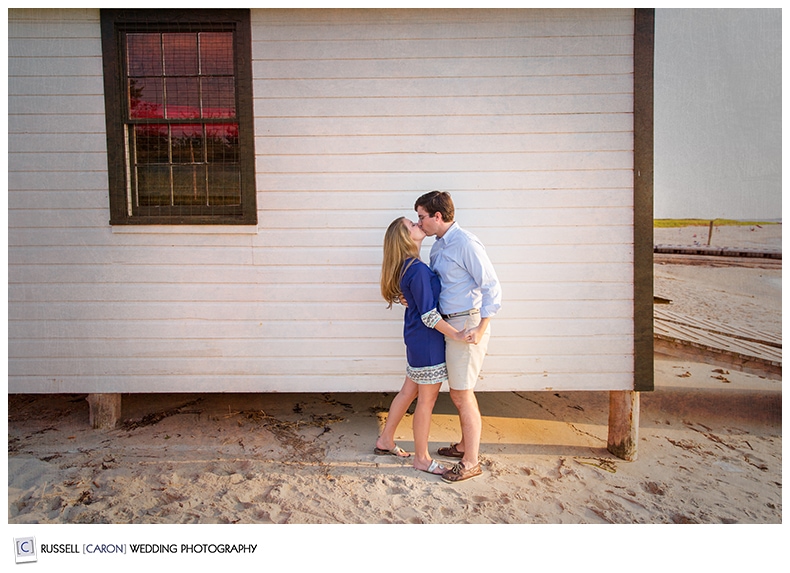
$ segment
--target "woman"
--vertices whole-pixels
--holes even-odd
[[[374,452],[378,455],[393,455],[406,458],[410,455],[395,444],[394,437],[398,424],[415,398],[418,400],[413,420],[413,427],[415,451],[414,468],[440,476],[446,469],[429,456],[428,441],[432,412],[442,383],[448,379],[445,361],[445,335],[455,340],[464,341],[464,335],[442,319],[436,308],[441,286],[438,277],[419,259],[420,247],[426,235],[419,226],[403,216],[392,222],[385,233],[381,280],[381,293],[389,308],[403,295],[408,303],[404,317],[404,339],[407,349],[407,374],[402,388],[392,402],[384,429],[377,440]]]

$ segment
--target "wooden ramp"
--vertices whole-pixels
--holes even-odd
[[[681,357],[701,359],[705,362],[781,380],[781,336],[756,330],[738,327],[706,319],[700,319],[654,307],[654,332],[655,350],[660,353]]]

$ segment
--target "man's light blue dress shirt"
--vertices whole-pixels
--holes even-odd
[[[430,252],[430,267],[440,277],[442,289],[439,300],[439,311],[446,315],[480,308],[482,318],[492,317],[497,313],[501,305],[501,286],[483,245],[476,236],[460,228],[457,223],[453,223],[443,236],[435,241]]]

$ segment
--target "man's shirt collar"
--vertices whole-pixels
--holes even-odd
[[[458,224],[454,221],[450,227],[447,230],[442,237],[438,238],[437,237],[437,241],[445,241],[453,235],[459,228]]]

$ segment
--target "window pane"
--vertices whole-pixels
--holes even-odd
[[[132,76],[162,76],[162,55],[160,41],[160,34],[156,33],[130,33],[126,35],[127,43],[127,75]]]
[[[200,118],[200,105],[199,82],[198,78],[165,78],[166,117],[170,119]]]
[[[206,127],[206,138],[207,160],[210,163],[239,163],[238,124],[233,124],[208,124]]]
[[[137,204],[140,206],[167,206],[171,205],[171,195],[169,166],[156,165],[152,166],[137,166]]]
[[[213,165],[208,167],[208,179],[209,205],[216,205],[229,206],[241,204],[241,178],[239,166],[219,165]]]
[[[234,75],[233,50],[233,34],[229,32],[205,32],[200,34],[201,75]]]
[[[163,35],[164,61],[164,72],[166,76],[194,76],[198,74],[197,38],[197,34],[191,33],[177,33],[169,34],[167,33]]]
[[[202,91],[203,118],[234,118],[236,115],[235,92],[233,78],[205,78],[201,79]]]
[[[173,205],[207,205],[206,190],[206,169],[205,165],[190,165],[188,166],[181,165],[177,166],[173,166]]]
[[[169,163],[168,129],[167,125],[139,125],[134,127],[134,156],[137,164]]]
[[[152,118],[164,118],[163,98],[164,94],[163,89],[163,83],[161,78],[129,78],[128,83],[129,111],[131,119]]]
[[[201,124],[195,125],[172,125],[171,131],[172,145],[172,163],[202,163],[205,161],[204,152],[203,129]]]

